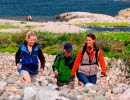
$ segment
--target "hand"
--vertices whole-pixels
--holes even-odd
[[[16,68],[18,68],[22,67],[21,66],[18,62],[16,66],[18,67]]]
[[[74,80],[75,80],[75,76],[73,75],[71,75],[71,79]]]
[[[55,76],[58,76],[58,70],[57,70],[53,72]]]
[[[39,74],[43,74],[42,73],[44,69],[40,67],[39,72]]]
[[[84,84],[80,81],[78,79],[78,86],[83,86]]]
[[[103,72],[102,71],[100,76],[103,77],[107,76],[105,75],[107,74]]]

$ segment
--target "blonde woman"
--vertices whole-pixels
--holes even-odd
[[[44,71],[45,62],[45,58],[41,49],[40,50],[40,46],[36,43],[37,39],[37,37],[35,33],[33,32],[28,32],[26,36],[26,38],[23,44],[21,44],[17,52],[16,51],[15,59],[16,65],[18,69],[20,69],[19,71],[23,78],[26,83],[30,83],[34,81],[35,82],[37,74],[40,72],[42,73],[43,69]],[[40,68],[38,68],[38,57],[40,60],[41,64]]]

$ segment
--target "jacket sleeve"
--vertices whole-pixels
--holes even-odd
[[[21,49],[19,48],[15,55],[15,62],[17,66],[17,62],[18,64],[20,62],[21,54]]]
[[[82,49],[80,49],[74,63],[71,73],[72,76],[75,75],[76,71],[77,71],[81,61],[82,53]]]
[[[54,62],[52,66],[53,70],[54,71],[58,70],[59,65],[60,61],[59,62],[60,58],[60,55],[57,55]]]
[[[98,57],[99,59],[99,64],[101,68],[101,72],[106,73],[106,66],[103,54],[102,50],[100,50],[99,53]]]
[[[41,68],[43,68],[44,70],[45,64],[45,58],[41,49],[39,48],[38,52],[38,56],[40,60],[41,64]]]

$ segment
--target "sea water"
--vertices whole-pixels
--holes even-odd
[[[55,20],[55,16],[62,13],[69,12],[75,12],[79,11],[84,12],[96,13],[105,14],[113,16],[115,16],[120,10],[125,9],[130,7],[130,2],[125,2],[122,0],[87,0],[0,0],[0,18],[13,19],[21,20],[25,20],[25,16],[30,15],[32,16],[33,21],[42,21]]]

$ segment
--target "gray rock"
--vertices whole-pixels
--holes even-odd
[[[1,80],[0,85],[0,90],[3,90],[4,88],[7,84],[7,83],[3,81],[3,83]]]
[[[121,88],[116,87],[118,88],[113,88],[112,91],[114,93],[122,93],[123,91],[123,89]]]
[[[7,99],[9,97],[9,93],[5,92],[1,95],[1,98]]]
[[[35,97],[37,93],[38,92],[31,87],[26,87],[24,90],[24,95],[23,100],[29,100]]]
[[[128,88],[121,96],[120,94],[119,100],[130,100],[130,88]]]
[[[100,95],[96,96],[94,100],[106,100],[106,99],[103,95]]]

